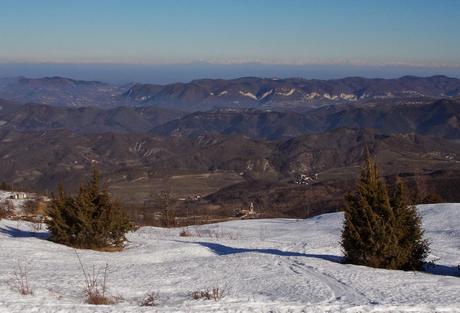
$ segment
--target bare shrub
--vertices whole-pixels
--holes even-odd
[[[210,229],[204,229],[204,230],[197,227],[196,229],[195,227],[195,232],[196,233],[191,236],[210,238],[217,239],[217,240],[221,239],[236,240],[238,239],[238,235],[230,233],[225,232],[221,229],[220,228],[216,230]]]
[[[0,221],[3,217],[4,219],[7,215],[7,211],[4,207],[0,205]]]
[[[202,291],[196,291],[192,292],[192,297],[194,300],[198,300],[202,299],[207,300],[212,300],[217,301],[223,298],[224,294],[223,290],[219,287],[215,287],[211,289],[200,290]]]
[[[157,304],[156,302],[158,298],[156,293],[154,292],[150,292],[146,294],[144,298],[140,304],[140,306],[150,306],[148,307],[156,306]]]
[[[161,217],[161,222],[163,227],[169,228],[176,227],[177,225],[176,217],[176,213],[174,209],[176,200],[169,191],[162,191],[157,194],[155,199],[156,205],[162,212]]]
[[[22,263],[18,260],[17,264],[16,269],[13,274],[14,275],[14,279],[13,281],[15,289],[21,294],[24,295],[29,295],[33,294],[32,290],[29,283],[29,271],[26,262],[22,262]]]
[[[184,237],[191,237],[192,235],[192,234],[188,229],[184,228],[179,234],[179,236]]]
[[[31,200],[27,200],[23,205],[23,213],[27,214],[28,215],[32,215],[37,213],[39,205],[39,203],[37,199],[29,199]]]
[[[34,232],[38,232],[44,229],[43,224],[43,220],[40,218],[36,218],[34,222],[31,223],[31,226],[34,231]]]
[[[431,204],[438,203],[442,203],[443,201],[442,197],[439,194],[435,193],[429,193],[422,199],[421,203]]]
[[[104,267],[96,269],[96,268],[93,264],[92,270],[88,272],[85,268],[76,250],[74,250],[79,262],[84,278],[84,283],[83,292],[86,298],[86,303],[96,305],[107,305],[114,304],[115,302],[114,298],[108,295],[108,291],[107,282],[109,271],[109,266],[107,262]]]
[[[9,199],[6,199],[0,203],[0,219],[3,218],[10,217],[14,214],[15,208],[14,203],[13,201]]]

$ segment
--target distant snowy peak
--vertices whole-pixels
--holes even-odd
[[[239,91],[239,94],[243,96],[248,97],[255,100],[258,100],[257,96],[256,96],[252,93],[251,92]]]
[[[276,93],[277,95],[286,96],[292,96],[296,90],[295,88],[291,88],[288,92],[285,92],[281,91]]]
[[[253,93],[245,91],[239,91],[239,94],[245,97],[247,97],[257,101],[261,101],[269,97],[274,94],[275,94],[275,90],[273,89],[272,89],[265,91],[261,92],[256,95]]]

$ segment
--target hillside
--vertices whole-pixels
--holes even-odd
[[[141,133],[150,132],[157,135],[192,138],[208,135],[241,135],[256,139],[271,140],[283,140],[306,134],[320,133],[340,128],[373,128],[384,134],[413,133],[456,139],[460,138],[460,102],[446,99],[417,104],[410,103],[400,104],[386,103],[348,106],[344,105],[336,105],[300,113],[289,111],[284,112],[250,109],[224,109],[190,113],[151,106],[143,107],[119,107],[108,109],[93,107],[68,108],[39,104],[22,104],[0,99],[0,128],[21,131],[40,131],[58,129],[64,129],[79,133],[102,133],[106,132]]]
[[[28,104],[22,105],[16,102],[8,101],[0,99],[0,127],[4,129],[13,129],[17,131],[42,131],[58,129],[63,129],[78,133],[93,133],[116,132],[130,133],[147,132],[153,128],[175,119],[182,117],[184,113],[167,109],[148,107],[119,107],[108,109],[103,109],[96,107],[78,107],[80,108],[53,106],[44,104]]]
[[[117,96],[121,91],[120,87],[96,81],[84,81],[61,77],[49,77],[34,79],[24,77],[0,78],[0,98],[6,99],[23,103],[41,103],[51,105],[76,107],[85,106],[113,107],[118,104]]]
[[[165,136],[179,136],[192,138],[209,134],[242,135],[254,138],[269,140],[277,140],[290,138],[305,134],[319,133],[341,128],[373,128],[384,134],[413,133],[460,139],[460,102],[444,99],[431,102],[395,104],[390,101],[373,105],[331,106],[301,113],[252,110],[245,109],[239,110],[219,110],[207,112],[196,112],[158,126],[153,129],[153,133]]]
[[[460,79],[438,76],[427,77],[407,76],[395,79],[371,79],[359,77],[325,80],[294,78],[279,79],[271,78],[245,77],[225,80],[221,79],[205,79],[162,85],[136,83],[119,86],[95,81],[84,81],[61,77],[30,78],[22,77],[6,78],[0,79],[0,98],[25,103],[39,103],[51,105],[76,107],[87,106],[107,107],[126,106],[152,106],[192,112],[221,108],[252,108],[282,110],[300,110],[338,104],[351,104],[381,101],[420,101],[432,99],[459,97],[460,93]]]
[[[229,80],[215,80],[209,79],[195,80],[189,83],[180,83],[163,86],[147,84],[135,84],[123,95],[124,99],[140,105],[171,106],[185,110],[203,110],[222,107],[247,108],[255,108],[296,109],[308,107],[317,107],[329,104],[344,103],[353,103],[362,101],[388,99],[410,98],[441,98],[458,96],[460,92],[460,80],[443,76],[434,76],[425,78],[413,76],[406,76],[396,79],[369,79],[358,77],[353,77],[331,80],[310,80],[297,78],[279,79],[248,77]]]
[[[76,134],[66,130],[52,130],[36,132],[21,132],[4,129],[0,131],[0,166],[2,179],[23,188],[43,191],[54,191],[60,181],[72,190],[77,190],[79,184],[89,172],[91,166],[97,164],[110,184],[115,196],[126,203],[142,205],[155,192],[168,189],[178,198],[193,196],[206,197],[203,204],[214,204],[220,209],[216,213],[228,216],[235,208],[244,207],[254,202],[258,210],[267,211],[275,209],[288,216],[304,217],[307,203],[312,214],[339,209],[345,192],[353,185],[361,164],[363,147],[366,143],[375,155],[384,175],[390,178],[401,173],[411,185],[425,195],[435,193],[450,201],[460,200],[454,186],[460,181],[460,146],[456,141],[421,135],[383,135],[373,130],[341,129],[319,134],[305,135],[279,142],[266,142],[242,136],[201,136],[193,139],[180,137],[161,137],[150,134],[124,133]],[[318,173],[320,178],[307,186],[294,183],[302,175],[313,176]]]
[[[180,229],[165,229],[144,227],[129,235],[129,244],[123,252],[110,253],[82,250],[78,252],[85,266],[103,266],[107,261],[111,269],[108,280],[109,294],[119,297],[119,303],[112,306],[92,306],[83,304],[82,288],[83,278],[73,249],[46,241],[46,231],[33,232],[29,224],[4,220],[0,222],[0,240],[2,251],[0,255],[0,312],[152,312],[222,312],[226,311],[263,312],[277,311],[308,312],[458,312],[460,289],[457,266],[460,254],[459,204],[419,205],[427,238],[432,242],[432,252],[429,257],[436,262],[426,273],[395,271],[341,264],[339,239],[343,213],[327,214],[304,220],[283,219],[263,220],[243,220],[190,228],[191,233],[199,236],[179,237]],[[28,264],[30,284],[34,294],[29,296],[21,296],[8,285],[18,261]],[[195,300],[191,299],[191,292],[219,286],[224,292],[224,297],[218,301]],[[157,307],[138,307],[146,293],[153,291],[158,295]]]

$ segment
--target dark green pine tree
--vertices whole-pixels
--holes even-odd
[[[346,262],[356,264],[389,269],[418,270],[423,266],[423,262],[429,252],[429,243],[423,239],[423,231],[421,225],[421,220],[417,213],[415,206],[411,205],[405,185],[401,181],[397,184],[390,201],[386,185],[380,181],[376,164],[366,149],[366,161],[355,193],[346,196],[345,219],[341,242]]]
[[[421,270],[424,261],[428,255],[430,250],[428,241],[423,238],[423,234],[424,234],[421,223],[421,219],[418,214],[414,205],[411,205],[406,185],[400,181],[396,186],[392,200],[392,207],[393,207],[396,220],[396,226],[398,238],[398,243],[400,251],[400,256],[402,259],[400,268],[404,270]]]
[[[345,219],[341,242],[345,257],[345,262],[356,264],[382,268],[395,269],[399,267],[398,260],[398,236],[393,226],[396,222],[396,218],[392,209],[385,184],[380,181],[377,167],[375,162],[370,156],[366,148],[366,162],[361,174],[357,189],[354,194],[349,194],[346,198]]]
[[[71,232],[70,225],[74,225],[73,216],[73,212],[72,208],[73,206],[72,199],[66,195],[62,183],[59,186],[57,195],[53,197],[51,202],[46,212],[48,217],[46,221],[47,226],[50,234],[50,240],[64,244],[69,245],[71,242],[72,233]]]
[[[52,203],[48,212],[49,217],[47,222],[50,233],[50,239],[56,242],[80,248],[98,249],[103,248],[121,248],[126,240],[125,234],[134,229],[134,225],[132,225],[125,214],[117,203],[112,200],[108,192],[107,186],[100,188],[100,176],[98,170],[94,167],[91,179],[85,184],[81,186],[78,195],[74,198],[66,195],[61,187],[57,197],[53,198]]]

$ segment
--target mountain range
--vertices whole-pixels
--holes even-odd
[[[156,126],[162,125],[167,122],[184,116],[184,113],[179,111],[153,107],[117,107],[106,109],[95,107],[68,107],[54,106],[42,104],[20,104],[12,101],[0,100],[0,127],[18,130],[19,131],[38,131],[56,129],[64,129],[80,133],[123,132],[147,132]]]
[[[100,107],[133,106],[152,106],[187,111],[200,111],[221,108],[257,108],[283,110],[303,110],[332,104],[376,101],[380,99],[416,99],[450,98],[460,96],[460,80],[443,76],[422,77],[405,76],[397,79],[372,79],[353,77],[331,80],[310,80],[299,78],[291,78],[285,79],[248,77],[228,80],[216,79],[207,79],[195,80],[188,83],[175,83],[166,85],[144,84],[137,83],[118,86],[95,81],[82,81],[59,77],[33,79],[22,77],[0,79],[0,98],[23,103],[38,103],[63,106],[96,106]]]
[[[251,138],[265,140],[282,140],[306,134],[319,133],[340,128],[373,128],[384,134],[415,133],[453,139],[460,139],[460,101],[442,99],[424,103],[394,104],[390,102],[377,105],[342,105],[328,106],[303,112],[284,111],[280,112],[255,109],[224,109],[202,112],[188,113],[181,111],[159,108],[153,106],[131,107],[119,107],[108,109],[93,107],[59,107],[40,104],[29,104],[23,105],[10,101],[0,100],[0,127],[22,131],[38,131],[54,129],[64,129],[79,133],[93,133],[112,132],[139,133],[146,132],[161,136],[170,136],[192,138],[208,135],[243,135]]]
[[[248,110],[222,110],[206,112],[197,112],[155,127],[152,131],[157,134],[165,136],[176,136],[195,137],[207,134],[225,134],[229,135],[240,134],[255,138],[273,140],[298,136],[303,134],[318,133],[340,128],[374,128],[385,134],[408,133],[415,133],[438,136],[448,138],[460,138],[460,102],[445,99],[421,104],[407,104],[395,105],[391,103],[378,105],[344,106],[327,107],[308,111],[304,113],[294,112],[283,112]]]
[[[392,180],[398,175],[417,191],[417,201],[431,194],[437,194],[447,201],[460,201],[455,187],[460,183],[460,115],[459,80],[442,76],[424,78],[407,76],[397,79],[377,79],[349,78],[333,80],[243,78],[231,80],[203,80],[166,85],[131,84],[120,86],[55,77],[38,79],[14,78],[0,80],[0,121],[0,179],[23,189],[53,192],[60,181],[75,192],[94,164],[100,167],[114,194],[123,203],[145,206],[152,194],[161,190],[169,190],[176,198],[201,197],[198,206],[215,214],[228,215],[236,208],[246,207],[250,203],[274,216],[301,217],[340,209],[344,194],[353,186],[363,158],[363,150],[366,145],[376,157],[385,179]]]

